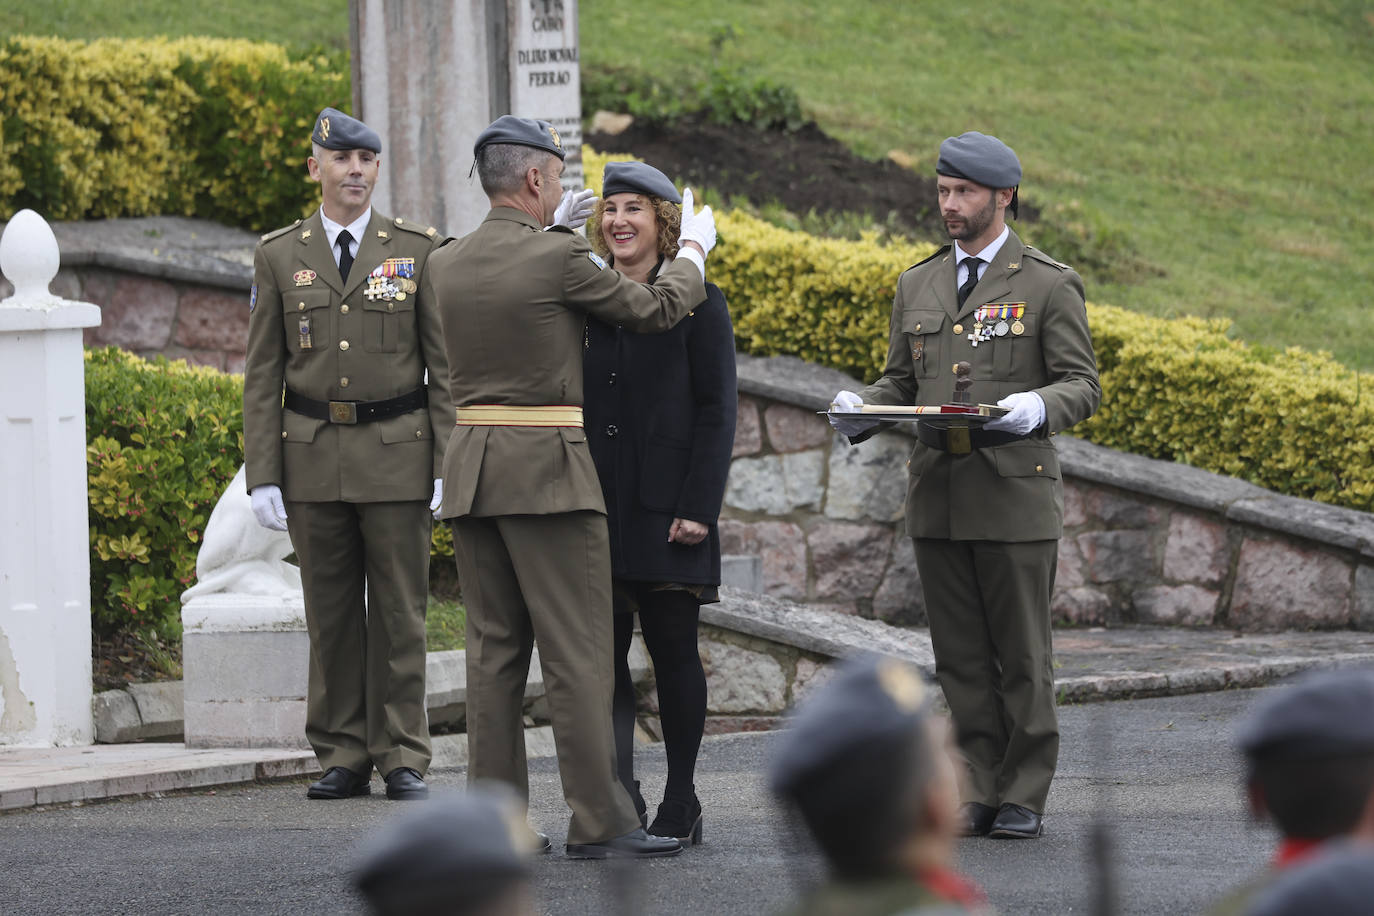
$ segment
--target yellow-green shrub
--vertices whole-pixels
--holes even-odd
[[[318,204],[318,191],[305,175],[309,131],[316,113],[327,104],[347,110],[350,91],[347,62],[342,55],[292,60],[281,46],[239,40],[177,39],[71,41],[53,38],[11,37],[0,44],[0,218],[26,206],[56,220],[168,214],[194,215],[257,230],[285,224]]]
[[[112,347],[86,352],[86,412],[93,624],[103,633],[133,626],[155,626],[164,636],[180,633],[179,594],[194,581],[196,557],[204,527],[218,498],[242,461],[241,379],[211,369],[188,367],[184,362],[148,361]]]
[[[180,594],[195,581],[196,558],[208,516],[243,460],[242,377],[159,357],[150,361],[113,347],[86,351],[86,408],[91,581],[93,621],[100,632],[153,625],[166,637],[180,632]],[[453,548],[449,527],[435,524],[432,539],[432,562],[452,564]]]
[[[1364,380],[1329,357],[1292,348],[1279,353],[1226,338],[1227,321],[1195,319],[1159,320],[1110,306],[1088,306],[1105,398],[1096,416],[1075,431],[1093,441],[1133,453],[1173,460],[1248,480],[1277,492],[1365,510],[1374,509],[1374,396],[1368,376]]]

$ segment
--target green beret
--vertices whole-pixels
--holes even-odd
[[[511,144],[528,146],[547,151],[562,160],[566,158],[559,134],[549,122],[537,119],[518,118],[511,115],[502,115],[480,133],[473,148],[475,156],[488,144]]]
[[[364,123],[332,107],[327,107],[320,112],[311,135],[312,142],[327,149],[338,150],[366,149],[378,154],[381,152],[381,143],[379,135]]]
[[[1333,756],[1374,754],[1374,669],[1362,667],[1319,672],[1305,677],[1293,685],[1268,692],[1253,708],[1240,726],[1237,737],[1240,748],[1248,757],[1295,760]]]
[[[661,171],[645,163],[644,162],[611,162],[605,166],[603,177],[602,198],[619,193],[638,193],[654,196],[681,205],[682,199],[672,183]]]
[[[476,912],[490,900],[529,877],[532,835],[525,823],[523,808],[511,789],[495,784],[472,787],[462,795],[434,800],[385,824],[364,846],[353,880],[358,889],[379,913],[443,912],[457,914]]]

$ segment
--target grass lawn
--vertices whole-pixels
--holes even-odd
[[[348,0],[224,0],[215,4],[171,0],[0,0],[0,29],[4,34],[52,35],[72,39],[91,39],[105,37],[201,36],[274,41],[297,49],[318,45],[345,50],[349,48]]]
[[[1229,315],[1243,339],[1270,345],[1329,349],[1350,366],[1374,367],[1374,212],[1374,8],[1349,0],[1224,0],[1209,4],[1176,0],[1109,0],[1087,7],[1073,0],[1049,0],[1016,9],[980,0],[955,5],[888,0],[844,3],[831,0],[711,0],[671,5],[649,0],[580,0],[583,59],[590,66],[626,66],[669,74],[702,65],[724,34],[722,60],[794,87],[820,125],[869,156],[904,149],[929,173],[940,139],[969,128],[995,133],[1013,145],[1023,161],[1025,197],[1046,209],[1049,224],[1119,253],[1119,267],[1088,271],[1089,298],[1160,315]],[[80,37],[161,33],[235,35],[300,45],[348,46],[347,0],[240,0],[203,8],[171,0],[92,0],[21,4],[11,0],[4,30]],[[1052,235],[1038,238],[1055,255]]]
[[[849,3],[796,0],[709,0],[679,5],[637,0],[581,0],[584,63],[594,66],[646,62],[662,74],[710,52],[713,31],[734,27],[721,56],[795,88],[821,125],[869,156],[899,148],[919,158],[919,170],[931,170],[940,140],[971,128],[1003,136],[1021,155],[1026,198],[1051,208],[1057,204],[1087,232],[1119,233],[1129,254],[1158,271],[1112,283],[1090,282],[1089,298],[1162,315],[1229,315],[1240,337],[1265,344],[1329,349],[1348,364],[1374,369],[1374,167],[1374,11],[1367,4],[1313,0],[1234,0],[1203,4],[1181,0],[1110,0],[1087,7],[1073,0],[1046,0],[1024,8],[984,2],[944,4],[889,0]]]
[[[466,615],[464,606],[457,602],[438,599],[431,596],[426,615],[427,651],[440,651],[465,648],[465,623]]]

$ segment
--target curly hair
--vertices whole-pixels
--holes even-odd
[[[654,208],[656,226],[658,234],[657,244],[658,254],[662,257],[671,259],[677,255],[681,223],[681,205],[653,195],[639,194]],[[589,242],[596,253],[604,257],[612,257],[601,230],[601,224],[605,209],[605,199],[601,197],[586,225],[586,233]]]

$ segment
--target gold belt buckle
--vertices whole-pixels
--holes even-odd
[[[332,424],[356,425],[357,419],[356,403],[349,401],[329,401],[329,419]]]
[[[948,451],[953,454],[963,455],[971,453],[971,444],[969,426],[952,426],[947,431],[947,437]]]

